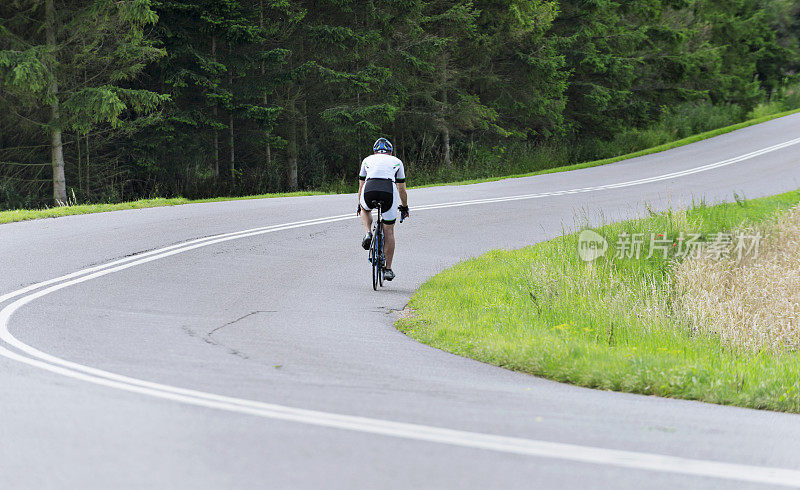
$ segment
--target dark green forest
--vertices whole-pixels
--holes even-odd
[[[448,2],[436,0],[361,1],[337,0],[4,0],[0,5],[0,209],[37,207],[59,203],[114,202],[148,197],[246,195],[307,189],[354,191],[359,163],[379,135],[390,139],[407,166],[410,185],[535,170],[637,149],[739,121],[767,110],[800,107],[796,76],[800,65],[800,0],[508,0]]]

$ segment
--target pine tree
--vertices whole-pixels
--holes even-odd
[[[303,122],[310,120],[311,126],[323,135],[326,147],[336,148],[339,158],[328,163],[330,167],[337,167],[343,171],[356,165],[365,147],[392,125],[398,110],[397,94],[391,89],[390,53],[387,49],[387,37],[392,21],[401,19],[401,2],[364,3],[351,0],[338,1],[310,2],[306,5],[308,12],[303,28],[305,42],[302,47],[304,77],[302,81],[304,111]]]
[[[533,138],[540,140],[562,132],[562,118],[567,75],[562,54],[556,50],[561,40],[548,35],[559,11],[557,2],[546,0],[508,0],[504,1],[477,2],[476,6],[481,12],[478,22],[481,49],[477,54],[477,63],[474,69],[478,92],[488,106],[498,114],[497,126],[502,134],[524,139]]]
[[[646,33],[642,26],[628,23],[625,18],[626,11],[634,2],[619,2],[611,0],[563,0],[561,4],[561,11],[555,22],[554,31],[563,40],[561,47],[570,74],[565,115],[571,131],[582,135],[607,137],[641,119],[643,108],[633,97],[632,90],[641,62],[639,47],[645,40]]]
[[[133,124],[137,116],[153,113],[166,98],[152,91],[130,88],[129,84],[145,65],[160,58],[165,53],[144,36],[145,27],[156,22],[157,17],[148,0],[63,2],[53,0],[31,1],[4,5],[0,30],[0,85],[11,99],[11,103],[30,108],[39,118],[35,121],[47,134],[50,143],[54,201],[59,204],[68,201],[64,169],[63,132],[66,128],[84,134],[99,125],[107,125],[112,128]]]
[[[471,66],[475,51],[480,48],[476,43],[477,27],[476,23],[480,12],[476,10],[471,1],[455,2],[432,2],[425,7],[422,25],[428,38],[427,42],[432,49],[427,53],[428,61],[428,70],[418,75],[423,82],[421,94],[424,102],[430,112],[431,126],[440,136],[442,165],[450,168],[452,161],[451,141],[454,132],[458,134],[463,131],[488,128],[497,118],[497,113],[483,104],[478,95],[470,91]]]
[[[715,103],[736,103],[748,108],[753,106],[760,98],[762,84],[766,84],[768,89],[772,90],[776,81],[782,77],[782,70],[777,67],[787,55],[776,43],[774,30],[770,27],[767,13],[758,0],[709,0],[695,3],[695,9],[700,20],[710,27],[710,42],[720,50],[720,63],[719,70],[709,91],[711,98]]]

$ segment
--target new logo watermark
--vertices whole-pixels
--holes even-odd
[[[578,238],[578,253],[581,259],[587,262],[591,262],[602,256],[604,256],[609,246],[607,240],[600,234],[590,229],[586,229],[581,231]]]
[[[670,237],[667,233],[622,233],[616,235],[611,253],[614,259],[648,259],[655,255],[660,256],[665,259],[693,256],[703,256],[715,259],[735,259],[739,261],[745,258],[757,258],[761,241],[764,237],[759,232],[749,233],[738,232],[734,233],[713,233],[707,235],[681,232]],[[578,253],[580,258],[588,263],[606,255],[611,247],[606,238],[594,230],[586,229],[580,232],[578,239]]]

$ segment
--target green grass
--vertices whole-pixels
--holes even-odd
[[[119,203],[84,204],[31,210],[27,209],[0,211],[0,224],[27,220],[112,211],[208,202],[247,199],[256,199],[291,196],[303,196],[329,194],[329,192],[308,191],[304,192],[266,194],[238,197],[222,197],[207,199],[192,200],[184,198],[158,198]],[[773,114],[766,115],[740,123],[709,131],[639,151],[614,157],[522,173],[450,182],[433,183],[411,187],[418,188],[445,185],[464,185],[573,170],[598,166],[659,152],[682,146],[781,117],[800,112],[800,108]]]
[[[409,316],[398,321],[397,327],[409,336],[437,348],[499,366],[581,386],[789,412],[800,412],[800,354],[793,351],[747,353],[723,344],[716,335],[695,333],[671,314],[669,301],[658,306],[652,302],[669,291],[670,261],[662,258],[620,259],[608,255],[588,265],[577,256],[577,234],[572,234],[514,251],[494,251],[459,264],[430,279],[411,297]],[[800,202],[800,190],[768,198],[711,206],[701,204],[687,211],[670,212],[598,228],[612,248],[621,233],[661,233],[670,238],[678,237],[680,232],[715,233],[742,225],[764,223],[777,212]]]

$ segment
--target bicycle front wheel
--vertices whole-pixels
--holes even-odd
[[[378,245],[378,279],[380,287],[383,287],[384,279],[385,262],[385,258],[383,250],[384,243],[383,242],[383,236],[381,233],[380,238]]]
[[[380,265],[380,257],[378,253],[377,254],[378,249],[377,245],[378,241],[377,237],[373,237],[370,252],[371,261],[372,269],[372,281],[373,289],[377,291],[379,283],[379,277],[381,268]]]

